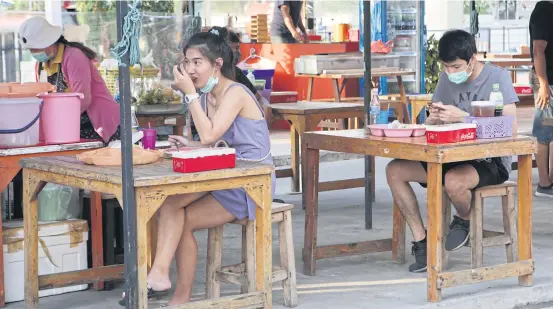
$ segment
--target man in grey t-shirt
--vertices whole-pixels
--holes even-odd
[[[462,30],[454,30],[444,33],[439,42],[439,57],[446,71],[441,74],[432,99],[433,103],[426,124],[430,125],[463,122],[464,117],[471,115],[471,101],[488,101],[494,84],[499,84],[504,101],[503,115],[517,116],[515,105],[518,99],[513,87],[510,75],[505,69],[477,61],[476,56],[477,52],[474,36]],[[508,180],[511,169],[511,157],[503,157],[443,164],[443,181],[444,187],[457,212],[451,224],[445,246],[448,251],[457,250],[469,242],[469,216],[473,189],[485,186],[500,184]],[[426,163],[402,160],[393,160],[386,168],[387,179],[395,201],[411,229],[414,237],[412,252],[415,256],[416,262],[409,267],[410,272],[424,272],[427,267],[427,254],[426,233],[417,204],[416,195],[408,183],[417,181],[424,186],[427,180]],[[513,130],[517,134],[517,123],[514,119]]]

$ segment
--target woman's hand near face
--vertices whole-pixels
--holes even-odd
[[[187,95],[191,95],[196,93],[196,90],[192,81],[192,80],[186,71],[183,65],[184,64],[182,64],[174,66],[173,70],[174,78],[174,82],[177,88],[185,94]]]

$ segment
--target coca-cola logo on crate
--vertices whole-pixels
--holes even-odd
[[[462,133],[460,136],[460,138],[462,141],[467,140],[471,140],[475,138],[475,133],[473,132],[470,132],[466,133]]]

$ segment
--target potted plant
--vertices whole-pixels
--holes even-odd
[[[425,44],[426,51],[425,56],[425,93],[434,93],[437,84],[439,79],[439,76],[443,69],[442,63],[440,61],[438,55],[438,41],[433,33],[427,40]]]

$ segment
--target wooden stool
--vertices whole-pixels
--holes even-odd
[[[483,187],[474,191],[470,216],[470,236],[471,258],[471,265],[472,269],[479,268],[483,266],[483,248],[495,246],[506,246],[507,263],[514,262],[517,258],[517,218],[515,204],[515,189],[518,185],[514,182],[508,181],[503,184]],[[483,230],[483,200],[488,197],[502,197],[502,204],[504,232],[495,232]]]
[[[206,298],[211,299],[220,297],[220,282],[236,284],[241,286],[241,294],[252,292],[256,291],[255,256],[255,221],[245,219],[243,220],[237,220],[230,223],[242,225],[242,263],[226,266],[222,266],[222,252],[223,226],[208,229],[208,244],[206,268]],[[297,307],[296,274],[292,233],[292,225],[291,210],[295,205],[278,203],[273,202],[272,205],[272,223],[278,223],[279,244],[280,252],[280,267],[273,269],[273,282],[282,282],[285,301],[285,305],[289,307]]]

